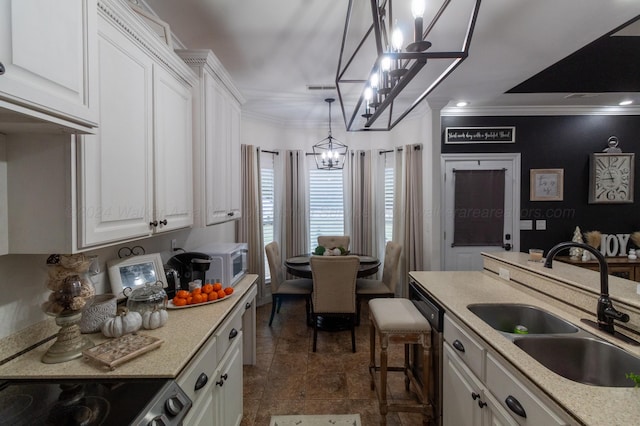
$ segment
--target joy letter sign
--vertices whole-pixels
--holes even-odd
[[[630,234],[601,234],[601,238],[600,251],[603,256],[607,256],[611,257],[616,256],[626,256],[626,249]]]

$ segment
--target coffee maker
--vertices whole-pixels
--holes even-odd
[[[165,270],[168,280],[167,294],[171,298],[175,296],[176,291],[182,289],[189,290],[189,282],[199,279],[204,285],[206,271],[209,269],[212,259],[210,255],[198,252],[186,252],[175,255],[169,259],[165,266]]]

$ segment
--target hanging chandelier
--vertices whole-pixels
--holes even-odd
[[[337,90],[347,131],[374,130],[389,131],[404,118],[442,82],[467,56],[481,0],[438,0],[429,2],[429,8],[425,8],[425,0],[412,0],[411,8],[405,7],[406,2],[401,2],[401,8],[393,9],[393,0],[349,0],[336,78]],[[414,34],[412,41],[405,46],[403,34],[411,26]],[[425,16],[431,17],[424,31],[423,26]]]
[[[318,169],[330,170],[343,168],[345,159],[348,149],[349,148],[332,137],[331,118],[331,104],[336,100],[332,98],[328,98],[324,100],[329,104],[329,130],[328,137],[320,141],[313,146],[313,151],[316,164]]]

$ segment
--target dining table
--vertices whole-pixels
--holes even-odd
[[[310,253],[306,254],[301,254],[286,259],[284,263],[288,273],[301,278],[312,278],[312,273],[309,258],[315,254]],[[357,278],[367,277],[376,274],[378,271],[381,263],[379,259],[372,256],[351,253],[349,254],[359,256],[360,262]]]

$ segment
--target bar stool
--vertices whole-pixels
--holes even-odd
[[[370,316],[370,359],[369,370],[371,377],[371,389],[376,391],[378,399],[382,426],[386,425],[386,416],[388,411],[399,412],[418,412],[423,414],[423,424],[427,425],[433,417],[433,408],[429,400],[429,393],[430,381],[432,372],[426,367],[431,365],[431,328],[429,323],[413,304],[410,300],[399,298],[381,298],[369,300]],[[387,372],[403,372],[405,377],[405,387],[409,392],[411,383],[413,383],[418,403],[387,403]],[[423,345],[423,370],[422,385],[414,376],[410,363],[410,346],[416,344]],[[404,366],[389,366],[387,350],[389,344],[404,344]],[[376,334],[380,341],[380,365],[376,367]],[[379,384],[377,378],[377,371],[379,374]]]

